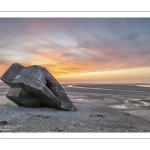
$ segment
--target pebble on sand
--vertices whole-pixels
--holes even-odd
[[[51,116],[42,116],[43,120],[45,118],[49,118]]]
[[[64,130],[62,128],[58,126],[59,127],[55,127],[56,130],[60,132]]]
[[[95,116],[101,117],[105,117],[101,114],[92,114],[88,116],[92,117]]]
[[[6,121],[1,121],[0,124],[2,126],[7,125],[9,123]]]

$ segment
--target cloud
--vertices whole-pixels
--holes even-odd
[[[143,67],[150,67],[150,56],[149,41],[150,37],[149,32],[145,32],[145,23],[143,27],[139,27],[134,30],[132,29],[136,24],[133,22],[128,25],[125,20],[116,21],[99,19],[64,19],[59,18],[57,19],[31,19],[23,20],[25,19],[18,20],[15,27],[13,18],[9,23],[12,25],[3,25],[3,28],[0,26],[0,36],[2,39],[0,42],[0,68],[8,68],[11,63],[18,62],[25,66],[37,64],[45,67],[55,75],[57,76],[82,73],[88,72],[103,71],[113,70],[134,68]],[[2,74],[3,70],[7,69],[1,69],[0,73]]]

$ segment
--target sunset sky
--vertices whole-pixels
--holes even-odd
[[[12,63],[19,63],[25,66],[36,65],[40,65],[47,68],[59,82],[64,83],[137,83],[150,83],[150,18],[77,18],[29,18],[31,19],[23,18],[22,19],[16,18],[0,18],[0,76],[5,72]]]

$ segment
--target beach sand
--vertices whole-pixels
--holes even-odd
[[[132,84],[115,84],[79,84],[63,85],[63,87],[71,100],[72,100],[74,104],[78,111],[73,112],[53,109],[51,108],[30,108],[20,107],[15,104],[5,97],[6,93],[10,90],[8,86],[0,82],[0,132],[64,132],[150,132],[150,88]]]

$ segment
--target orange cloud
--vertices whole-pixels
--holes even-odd
[[[93,82],[91,83],[97,82],[95,83],[108,82],[150,82],[149,80],[150,72],[148,67],[147,69],[142,66],[142,68],[138,67],[132,68],[132,66],[129,70],[129,66],[124,66],[116,61],[106,61],[108,62],[103,61],[99,63],[90,58],[85,60],[69,60],[68,57],[72,54],[68,53],[61,54],[57,56],[48,54],[44,52],[38,51],[39,52],[35,53],[35,57],[27,62],[23,63],[24,62],[18,62],[25,66],[36,65],[40,65],[47,68],[54,76],[57,80],[63,83],[67,83],[78,82],[76,83],[83,82]],[[0,74],[2,75],[8,68],[13,62],[8,61],[10,62],[4,62],[0,64]],[[119,61],[124,59],[130,63],[130,59],[125,57],[126,58],[123,58],[116,56],[116,59]]]

